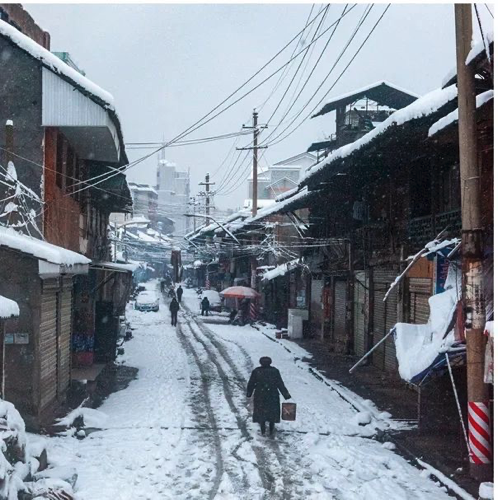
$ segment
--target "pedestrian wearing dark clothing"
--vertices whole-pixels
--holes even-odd
[[[178,301],[180,304],[182,297],[183,293],[183,289],[180,284],[176,292]]]
[[[206,297],[204,297],[201,302],[201,315],[204,316],[204,315],[208,316],[209,311],[210,307],[210,303],[208,298]]]
[[[172,299],[169,307],[171,315],[171,325],[176,327],[177,323],[177,319],[178,311],[180,307],[178,302],[176,298],[172,297],[174,298]]]
[[[280,393],[286,400],[292,398],[285,386],[280,374],[279,370],[271,366],[272,360],[268,357],[262,357],[260,360],[260,366],[253,370],[247,388],[247,397],[250,398],[254,394],[254,400],[253,421],[260,424],[262,436],[266,431],[266,422],[269,422],[269,428],[270,434],[274,434],[275,424],[280,422]]]

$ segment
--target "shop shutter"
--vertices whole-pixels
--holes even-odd
[[[58,386],[59,396],[62,400],[65,399],[66,393],[70,383],[71,359],[70,344],[71,346],[72,316],[72,302],[73,298],[72,293],[73,287],[72,278],[65,278],[64,280],[62,292],[59,299],[60,303],[60,329],[58,342],[59,352]]]
[[[386,301],[386,324],[385,333],[389,332],[397,322],[397,297],[395,292],[392,292]],[[395,371],[398,369],[394,339],[392,335],[385,341],[385,369],[389,371]],[[397,277],[394,275],[393,280]]]
[[[322,297],[323,279],[311,279],[311,291],[310,314],[310,322],[313,334],[318,337],[321,333],[323,312],[322,305]]]
[[[368,306],[366,275],[365,271],[355,272],[354,295],[354,349],[356,355],[361,356],[366,353],[366,333],[368,322],[367,310]]]
[[[374,270],[374,344],[380,341],[394,325],[397,321],[397,297],[395,292],[391,294],[385,302],[384,297],[391,284],[399,274],[395,271],[388,268],[379,268]],[[373,354],[373,362],[375,366],[381,369],[395,370],[397,365],[393,338],[390,338],[376,349]]]
[[[58,280],[54,279],[43,280],[41,301],[39,354],[40,358],[40,406],[42,409],[55,400],[57,396],[57,316],[58,306],[57,302]]]
[[[336,278],[334,286],[335,297],[334,300],[334,320],[333,339],[338,351],[341,352],[345,351],[347,342],[346,333],[346,300],[347,282],[344,280],[337,280]]]
[[[427,323],[430,315],[429,303],[429,299],[432,294],[432,279],[428,278],[409,278],[409,300],[410,304],[409,317],[409,322],[416,324],[423,324]]]

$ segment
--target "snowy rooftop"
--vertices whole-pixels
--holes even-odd
[[[57,74],[61,75],[70,80],[81,89],[102,101],[106,107],[114,110],[114,99],[112,95],[98,86],[90,80],[69,66],[56,56],[9,24],[0,20],[0,35],[4,36],[21,49],[40,61],[45,66]]]
[[[421,97],[408,106],[395,112],[377,127],[356,141],[335,150],[324,160],[308,169],[303,178],[301,185],[318,172],[328,167],[335,161],[339,159],[344,159],[352,153],[360,149],[369,143],[374,139],[382,135],[392,126],[398,126],[410,121],[416,119],[431,115],[453,100],[457,97],[457,90],[455,84],[445,89],[437,89]]]
[[[431,126],[428,132],[428,136],[431,137],[435,135],[450,125],[458,122],[458,108],[453,111],[436,122]],[[494,98],[494,90],[490,90],[479,94],[476,98],[476,108],[478,109],[489,101]]]
[[[477,40],[472,40],[472,48],[469,53],[466,59],[466,65],[474,64],[479,57],[487,57],[487,49],[481,37]],[[447,73],[443,79],[442,84],[443,88],[451,84],[456,83],[457,79],[457,75],[456,66],[452,66],[454,67]],[[494,45],[494,31],[491,31],[483,35],[487,45],[490,49],[491,53]]]
[[[128,184],[130,191],[151,192],[157,194],[157,191],[151,185],[143,184],[139,184],[131,182],[128,182]]]
[[[419,96],[410,91],[401,88],[387,81],[380,81],[371,84],[359,89],[338,96],[326,102],[320,110],[311,117],[313,118],[328,113],[346,105],[354,102],[363,97],[367,97],[381,105],[385,105],[396,110],[407,106],[416,100]]]
[[[31,255],[36,258],[56,264],[65,266],[82,265],[89,264],[91,261],[83,255],[26,235],[17,232],[10,228],[0,226],[0,247],[6,247],[23,253]]]
[[[15,316],[19,316],[19,308],[16,302],[12,300],[0,295],[0,319],[6,319]]]

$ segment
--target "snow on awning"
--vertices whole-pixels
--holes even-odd
[[[44,262],[58,266],[58,272],[71,274],[79,272],[88,272],[88,266],[91,262],[91,260],[80,254],[32,237],[17,232],[10,228],[0,226],[0,248],[3,247],[29,255],[41,261],[40,264],[40,274],[49,274],[53,272],[57,272],[56,269],[45,266],[41,263]]]
[[[300,185],[309,182],[310,178],[319,172],[326,168],[330,168],[335,161],[341,160],[346,158],[354,152],[359,150],[383,134],[392,127],[402,125],[413,120],[429,116],[437,111],[457,97],[457,91],[456,84],[444,89],[437,89],[421,97],[408,106],[395,112],[375,128],[356,141],[335,150],[325,159],[321,162],[309,168],[303,178]]]
[[[273,269],[262,274],[262,281],[270,281],[278,277],[285,276],[289,272],[299,266],[299,259],[296,259],[280,265]]]
[[[354,91],[336,97],[328,101],[312,118],[325,114],[354,102],[364,97],[366,97],[376,102],[381,106],[385,105],[395,109],[399,109],[407,106],[415,101],[419,96],[386,81],[379,81]]]
[[[92,262],[90,269],[99,270],[107,270],[115,272],[133,272],[137,270],[141,265],[137,263],[128,263],[106,262]]]
[[[428,136],[431,137],[435,135],[443,130],[449,126],[458,122],[458,108],[436,122],[431,126],[428,132]],[[479,94],[476,98],[476,109],[478,109],[489,101],[494,98],[494,90],[490,90]]]
[[[5,297],[0,295],[0,319],[6,319],[19,316],[19,308],[18,304],[14,301]]]

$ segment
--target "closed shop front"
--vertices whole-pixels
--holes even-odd
[[[45,279],[42,284],[41,305],[40,332],[39,344],[40,360],[40,409],[44,409],[57,398],[58,387],[57,386],[57,374],[59,365],[57,339],[59,302],[58,297],[59,284],[57,279]]]
[[[66,391],[69,387],[70,383],[71,363],[71,341],[72,321],[73,285],[72,278],[64,278],[63,283],[62,290],[59,295],[60,327],[58,334],[58,348],[59,352],[58,359],[58,395],[60,402],[65,400]]]
[[[332,338],[337,352],[345,352],[347,345],[346,324],[347,280],[334,278],[334,302],[333,325]]]
[[[397,322],[397,293],[393,291],[385,302],[384,300],[385,295],[391,284],[399,274],[396,271],[385,268],[378,268],[374,270],[374,315],[373,319],[374,331],[374,345],[381,340]],[[391,337],[373,352],[373,362],[376,367],[385,370],[393,371],[397,369],[396,354],[395,355],[394,339]]]
[[[409,315],[408,322],[415,324],[423,324],[427,323],[430,314],[429,303],[429,299],[432,294],[432,279],[428,278],[409,278],[408,282],[409,292]]]
[[[354,350],[356,355],[361,356],[366,353],[368,321],[368,302],[367,281],[365,271],[358,271],[355,273],[354,292]]]
[[[323,317],[322,296],[323,282],[322,278],[312,277],[311,282],[310,307],[310,326],[313,336],[319,336],[321,332]]]

